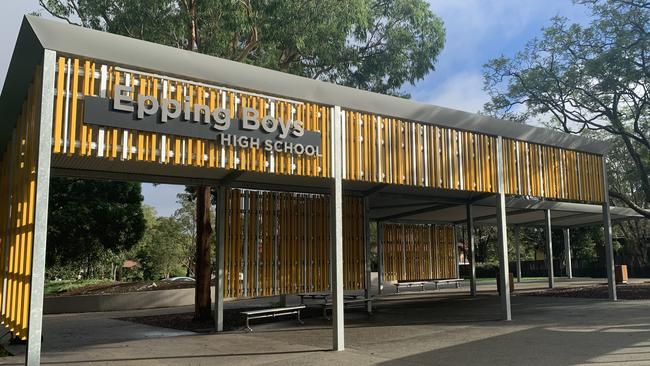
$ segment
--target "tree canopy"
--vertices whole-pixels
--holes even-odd
[[[400,87],[407,82],[414,83],[433,70],[435,61],[444,45],[444,29],[442,21],[433,14],[425,0],[316,0],[294,1],[216,0],[156,0],[144,1],[122,0],[40,0],[41,5],[51,14],[74,24],[177,47],[304,76],[383,93],[400,94]]]
[[[74,266],[86,276],[90,276],[96,261],[110,252],[115,253],[129,249],[139,241],[145,229],[145,221],[141,206],[143,200],[140,184],[136,183],[105,181],[95,181],[72,178],[61,178],[53,177],[50,184],[47,255],[47,266]]]
[[[503,56],[489,61],[485,66],[485,87],[492,99],[486,106],[486,111],[493,115],[522,121],[534,117],[544,121],[550,120],[552,126],[568,133],[585,134],[612,142],[619,151],[609,159],[615,183],[610,186],[610,196],[634,209],[646,217],[650,217],[650,93],[650,7],[646,1],[634,0],[582,0],[576,2],[587,6],[591,13],[591,21],[587,24],[572,23],[565,17],[555,17],[538,38],[531,40],[522,50],[512,57]]]

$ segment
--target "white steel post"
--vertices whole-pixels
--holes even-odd
[[[31,272],[29,306],[29,324],[26,356],[25,361],[26,365],[40,365],[42,332],[42,325],[45,265],[49,195],[52,136],[52,129],[54,98],[54,85],[56,65],[56,52],[45,49],[43,57],[40,109],[40,116],[38,124],[38,142],[36,168],[36,190],[35,194],[33,252]]]
[[[369,198],[364,196],[363,201],[364,228],[363,226],[364,234],[364,252],[365,286],[364,295],[366,299],[370,299],[371,295],[371,290],[372,286],[371,279],[371,269],[370,256],[371,252],[370,243],[370,239],[369,216],[370,211],[369,208]],[[372,312],[372,302],[367,300],[366,304],[368,313]]]
[[[342,219],[342,169],[341,165],[342,155],[342,150],[341,129],[342,131],[341,108],[335,105],[332,121],[332,151],[331,155],[332,179],[333,177],[330,203],[331,207],[330,211],[331,247],[332,281],[332,310],[333,332],[333,350],[337,351],[341,351],[345,349],[344,334],[343,279],[343,242]]]
[[[457,279],[460,275],[459,266],[459,254],[458,247],[457,232],[457,228],[454,224],[453,229],[453,234],[454,250],[455,262],[456,277]]]
[[[384,230],[383,223],[378,221],[377,224],[377,234],[378,268],[378,294],[383,294],[384,272],[384,250],[383,246],[384,234]]]
[[[617,295],[614,271],[614,258],[612,238],[611,217],[609,199],[609,187],[607,169],[605,158],[605,156],[602,157],[603,181],[603,202],[602,206],[604,235],[606,258],[606,269],[608,281],[608,287],[609,299],[613,301],[617,301]]]
[[[471,296],[476,296],[477,291],[476,280],[475,252],[474,222],[473,217],[473,208],[472,204],[467,204],[466,209],[467,231],[467,238],[469,251],[470,273],[470,290]]]
[[[549,288],[555,288],[554,270],[553,259],[552,236],[551,219],[551,215],[550,210],[546,209],[545,212],[545,234],[546,252],[547,262],[548,278],[548,282]]]
[[[502,315],[504,320],[511,320],[511,312],[509,279],[508,256],[507,233],[507,224],[506,220],[504,183],[503,172],[503,156],[502,137],[498,136],[497,141],[496,157],[497,173],[496,175],[497,179],[496,214],[497,224],[498,248],[500,279],[499,277],[501,292],[501,301]]]
[[[215,292],[214,319],[215,327],[217,332],[223,332],[223,303],[225,286],[224,267],[225,224],[226,206],[225,187],[221,184],[217,189],[216,216],[215,230],[216,240],[216,248],[215,252],[216,256],[215,267]]]

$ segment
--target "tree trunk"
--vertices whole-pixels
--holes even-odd
[[[211,281],[210,250],[210,239],[212,232],[210,217],[211,195],[209,186],[198,186],[196,193],[197,224],[196,247],[196,251],[197,257],[196,262],[195,303],[195,312],[194,319],[202,321],[211,319],[211,293],[210,289]]]

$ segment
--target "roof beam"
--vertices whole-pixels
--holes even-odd
[[[424,213],[435,211],[446,208],[456,206],[454,205],[444,204],[440,205],[436,205],[418,209],[404,212],[396,214],[386,216],[374,219],[377,221],[388,221]]]
[[[520,214],[527,213],[534,211],[535,210],[526,209],[523,209],[519,210],[507,211],[505,216],[515,216]],[[496,214],[489,214],[491,215],[487,215],[476,217],[473,218],[474,222],[476,223],[483,220],[492,219],[496,218]],[[457,221],[453,224],[458,224],[463,223],[467,220],[465,219]]]
[[[375,194],[381,191],[387,187],[389,186],[386,184],[379,184],[367,190],[362,193],[362,196],[365,197]]]

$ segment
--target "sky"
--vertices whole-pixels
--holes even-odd
[[[444,21],[446,32],[445,47],[437,59],[435,70],[414,85],[406,85],[403,89],[411,94],[412,98],[418,101],[471,112],[478,112],[489,99],[483,90],[482,67],[488,60],[502,55],[511,56],[523,47],[527,41],[538,35],[542,27],[549,24],[549,19],[559,14],[577,22],[584,22],[587,18],[586,9],[567,0],[429,0],[431,10]],[[4,84],[5,75],[11,56],[23,14],[39,10],[38,0],[1,0],[3,9],[0,13],[0,85]],[[143,192],[145,203],[155,207],[159,215],[170,216],[177,209],[176,194],[184,189],[180,186],[143,184]]]

